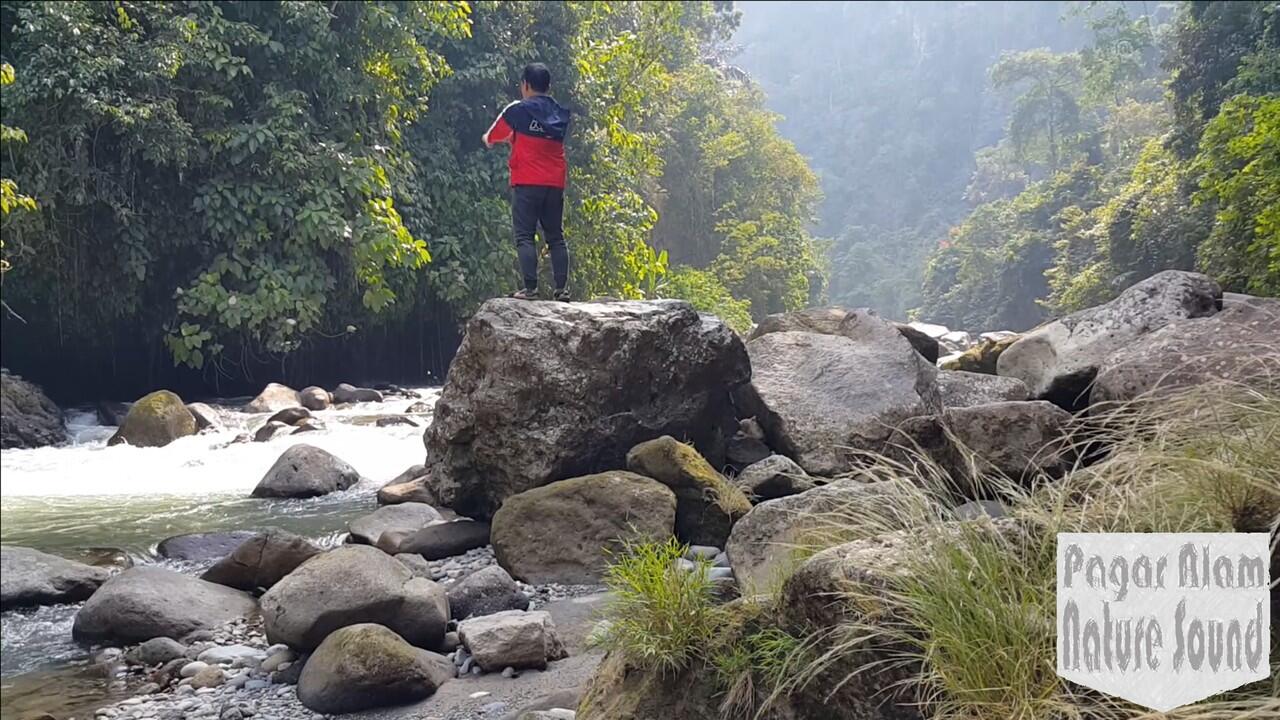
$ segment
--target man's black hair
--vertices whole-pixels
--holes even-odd
[[[534,92],[544,93],[548,91],[551,83],[551,75],[549,70],[543,63],[531,63],[525,66],[522,75],[522,80],[527,83]]]

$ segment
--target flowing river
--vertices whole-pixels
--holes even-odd
[[[163,563],[186,570],[197,569],[157,558],[154,547],[163,538],[186,533],[280,527],[329,546],[342,540],[348,519],[376,509],[376,488],[425,457],[422,435],[428,416],[412,415],[417,425],[375,426],[379,416],[400,415],[417,399],[391,398],[382,403],[361,403],[315,413],[327,429],[260,442],[230,444],[237,435],[260,427],[270,414],[249,414],[222,407],[222,428],[178,440],[163,448],[106,447],[106,441],[117,428],[98,424],[95,412],[68,412],[69,443],[65,446],[0,452],[0,542],[27,546],[72,558],[126,554],[135,563]],[[71,627],[78,604],[3,612],[0,619],[0,717],[7,720],[38,710],[61,715],[110,697],[107,678],[97,675],[89,662],[89,649],[71,641]],[[327,450],[355,467],[365,480],[347,491],[309,500],[251,499],[249,493],[285,448],[304,442]],[[428,405],[434,405],[438,388],[415,390]]]

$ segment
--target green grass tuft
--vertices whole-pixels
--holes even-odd
[[[680,671],[696,659],[715,634],[722,621],[721,610],[714,602],[714,588],[709,576],[711,564],[703,559],[691,572],[677,568],[677,561],[683,557],[688,547],[671,538],[664,543],[626,542],[608,568],[605,581],[611,593],[605,611],[606,622],[592,640],[599,646],[612,651],[618,651],[637,664],[666,674]]]

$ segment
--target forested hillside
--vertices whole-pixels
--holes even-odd
[[[819,195],[815,178],[798,152],[779,136],[754,84],[724,64],[723,52],[738,20],[727,3],[364,3],[14,2],[2,6],[4,98],[4,361],[66,397],[108,392],[126,397],[156,385],[226,391],[257,386],[266,378],[337,379],[342,372],[399,380],[443,372],[456,341],[456,325],[483,299],[515,289],[504,151],[487,151],[479,139],[499,109],[515,97],[521,67],[537,59],[553,68],[553,94],[576,112],[568,149],[571,171],[566,228],[574,255],[573,288],[577,296],[684,297],[742,327],[764,314],[802,306],[822,291],[820,255],[808,230]]]
[[[1273,295],[1280,291],[1280,195],[1278,110],[1280,85],[1280,23],[1274,2],[1111,3],[855,3],[751,4],[744,15],[739,63],[760,80],[773,106],[788,117],[781,128],[811,160],[826,194],[820,232],[832,237],[830,299],[971,329],[1024,329],[1054,314],[1101,302],[1157,270],[1175,268],[1209,271],[1228,289]]]

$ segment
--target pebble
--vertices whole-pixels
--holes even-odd
[[[197,673],[210,666],[206,663],[201,661],[193,661],[183,666],[179,672],[180,677],[185,678],[194,677]]]
[[[713,560],[721,552],[720,548],[704,545],[691,545],[686,552],[685,558],[694,561],[701,559]]]
[[[708,574],[709,579],[713,580],[728,579],[733,579],[733,572],[731,568],[725,567],[712,567]]]
[[[504,668],[501,674],[505,678],[510,679],[516,677],[516,673],[513,667],[507,666],[509,667]]]
[[[714,558],[713,565],[716,567],[730,567],[730,562],[726,552],[721,552]]]

